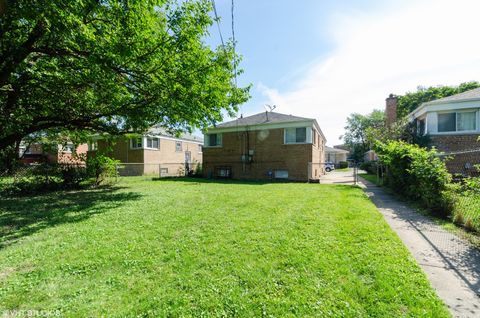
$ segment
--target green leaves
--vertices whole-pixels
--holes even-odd
[[[232,42],[215,50],[203,43],[212,22],[210,15],[211,3],[205,0],[189,1],[180,4],[175,1],[109,0],[99,2],[92,0],[41,3],[25,0],[21,1],[8,1],[5,15],[0,18],[0,138],[0,149],[34,132],[59,128],[72,131],[82,130],[118,133],[129,131],[142,131],[157,123],[174,130],[189,130],[206,127],[221,119],[223,110],[232,113],[249,98],[249,88],[236,88],[233,84],[234,74],[233,61],[235,57]]]

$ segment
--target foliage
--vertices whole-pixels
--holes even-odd
[[[373,145],[372,149],[375,149],[376,142],[386,143],[397,140],[403,141],[407,143],[419,145],[421,147],[427,148],[431,146],[431,139],[429,135],[423,135],[419,134],[417,130],[416,123],[412,122],[405,118],[398,120],[393,124],[388,127],[387,126],[378,128],[374,127],[370,127],[366,129],[366,138],[369,144]]]
[[[6,194],[11,194],[15,195],[20,194],[24,195],[64,189],[78,189],[87,183],[89,177],[84,166],[77,165],[53,163],[42,163],[40,164],[25,166],[17,166],[14,172],[10,173],[10,182],[2,186],[1,191]]]
[[[117,165],[120,164],[120,161],[99,153],[95,154],[95,155],[87,157],[87,169],[89,176],[93,177],[95,181],[94,182],[95,185],[99,185],[109,183],[116,179],[118,176]]]
[[[340,161],[338,164],[338,168],[341,169],[349,168],[348,167],[348,162],[346,161]]]
[[[375,161],[367,161],[361,163],[359,168],[371,174],[377,174],[377,169],[378,163]]]
[[[271,184],[248,182],[210,182],[198,179],[147,181],[143,177],[122,178],[121,187],[74,192],[62,192],[19,199],[0,198],[0,248],[0,266],[0,313],[6,309],[55,308],[68,317],[219,317],[314,317],[449,317],[448,311],[409,252],[361,190],[353,187],[291,183]]]
[[[364,115],[357,113],[352,113],[347,119],[347,124],[344,128],[346,133],[341,137],[344,141],[345,145],[350,149],[351,158],[358,161],[362,160],[365,152],[371,149],[371,144],[367,138],[367,134],[368,130],[374,128],[379,129],[385,126],[385,115],[383,111],[379,110],[373,110],[369,115]]]
[[[387,172],[384,183],[396,192],[409,198],[410,199],[419,201],[424,206],[435,212],[446,215],[451,212],[453,201],[447,194],[450,189],[451,176],[448,172],[444,162],[436,156],[435,150],[428,150],[421,148],[417,145],[413,145],[400,141],[393,141],[386,144],[379,143],[376,148],[380,160],[385,166]]]
[[[208,12],[212,9],[211,1],[203,0],[177,2],[173,0],[104,0],[59,1],[7,0],[5,10],[0,17],[0,131],[0,151],[10,148],[32,133],[50,130],[55,132],[92,131],[108,132],[113,134],[135,131],[141,132],[154,124],[159,124],[173,131],[187,130],[206,127],[221,119],[224,111],[231,114],[237,110],[237,105],[247,100],[249,88],[236,88],[234,84],[238,60],[231,41],[213,50],[204,40],[213,21]]]
[[[410,92],[402,96],[398,96],[397,113],[397,117],[402,118],[412,111],[418,107],[423,103],[446,97],[467,91],[473,89],[480,87],[480,83],[475,81],[463,83],[458,86],[447,86],[425,87],[419,86],[416,92]]]

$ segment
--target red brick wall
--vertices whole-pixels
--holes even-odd
[[[238,179],[270,179],[268,172],[278,170],[288,170],[290,180],[306,181],[312,177],[308,175],[308,163],[317,160],[323,156],[323,151],[311,144],[284,144],[284,129],[273,129],[271,130],[231,132],[222,134],[222,142],[223,146],[218,148],[212,147],[205,147],[203,154],[203,169],[205,177],[210,177],[215,176],[215,169],[222,166],[231,167],[232,171],[232,177]],[[249,164],[242,163],[241,156],[249,150],[253,150],[253,161]],[[247,140],[248,135],[248,147],[246,146]]]
[[[467,135],[441,135],[431,136],[432,144],[435,148],[441,152],[449,153],[454,152],[465,152],[467,153],[454,154],[450,155],[446,160],[447,169],[452,173],[456,174],[471,175],[476,175],[478,174],[476,170],[473,166],[480,163],[480,151],[471,151],[473,150],[480,149],[480,143],[478,140],[480,134],[469,134]]]
[[[397,97],[392,94],[390,94],[390,95],[386,100],[386,107],[385,111],[386,125],[389,126],[396,122],[397,116]]]

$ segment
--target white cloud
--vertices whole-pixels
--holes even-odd
[[[478,39],[480,2],[476,0],[429,0],[418,2],[402,2],[404,7],[387,7],[373,13],[345,13],[333,15],[329,28],[336,47],[328,57],[313,64],[304,75],[290,91],[282,92],[260,83],[257,87],[270,103],[277,105],[280,112],[316,118],[331,145],[339,143],[338,137],[342,134],[346,117],[353,112],[368,113],[374,108],[383,108],[385,98],[391,93],[401,94],[415,90],[418,85],[453,85],[472,80],[480,80],[480,43]]]

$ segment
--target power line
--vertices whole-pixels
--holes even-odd
[[[238,85],[237,80],[237,70],[236,49],[235,28],[235,16],[234,12],[235,6],[234,0],[231,0],[231,26],[232,32],[233,52],[233,61],[234,81],[234,87],[236,91]],[[242,117],[243,115],[243,108],[241,104],[240,106],[240,111]]]
[[[215,0],[211,0],[211,1],[213,8],[216,22],[218,30],[222,45],[223,48],[225,48],[224,42],[223,38],[219,21],[219,18],[216,7]]]

